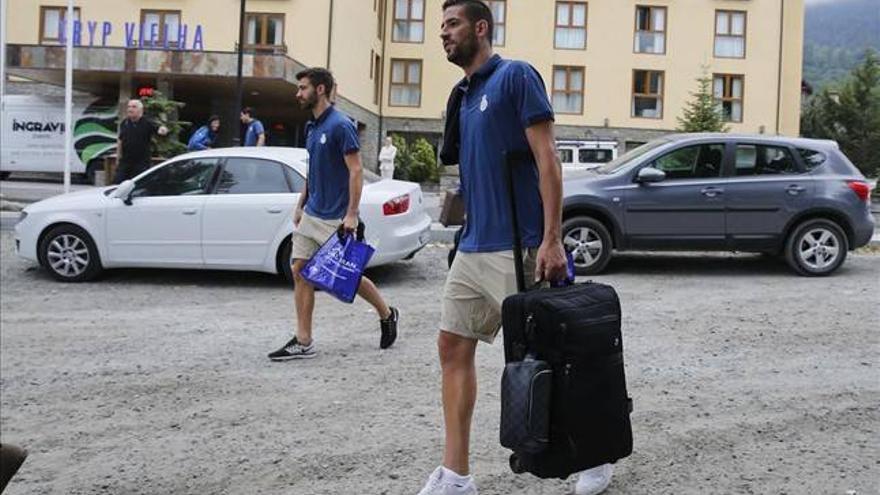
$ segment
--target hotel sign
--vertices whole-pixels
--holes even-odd
[[[193,28],[186,24],[181,24],[172,28],[167,24],[161,26],[155,23],[145,24],[141,23],[125,22],[122,31],[126,48],[139,48],[189,51],[204,51],[204,37],[202,25],[197,25]],[[86,21],[74,20],[73,25],[73,46],[107,47],[109,38],[117,27],[111,22]],[[66,43],[66,23],[62,20],[59,24],[59,37],[62,44]]]

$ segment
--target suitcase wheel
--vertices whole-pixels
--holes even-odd
[[[521,474],[525,472],[525,468],[521,465],[520,460],[518,455],[514,453],[510,455],[509,461],[510,467],[512,472],[516,474]]]

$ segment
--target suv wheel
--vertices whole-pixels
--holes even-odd
[[[825,276],[832,273],[841,266],[846,257],[848,249],[848,241],[841,228],[832,221],[824,219],[813,219],[798,225],[787,239],[785,253],[788,264],[799,274],[805,276]]]
[[[103,270],[99,255],[92,239],[86,231],[74,225],[60,225],[50,230],[40,244],[38,253],[40,264],[57,280],[67,282],[81,282],[95,279]]]
[[[581,216],[568,219],[563,224],[563,244],[566,250],[571,253],[574,260],[576,275],[587,275],[599,273],[604,270],[610,260],[612,252],[612,246],[611,237],[606,227],[601,222],[591,217]]]

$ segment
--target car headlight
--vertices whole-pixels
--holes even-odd
[[[22,210],[20,213],[18,220],[18,224],[19,223],[23,221],[27,218],[28,214],[26,211]]]

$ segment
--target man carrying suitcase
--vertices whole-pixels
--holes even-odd
[[[505,60],[491,52],[493,21],[490,10],[481,0],[446,0],[443,5],[442,42],[449,61],[463,68],[466,76],[453,90],[447,110],[447,128],[442,156],[444,163],[460,163],[467,222],[445,285],[438,347],[442,371],[442,395],[445,429],[444,463],[433,472],[419,495],[474,495],[478,491],[469,470],[469,448],[470,428],[476,397],[475,349],[478,341],[492,343],[501,325],[501,306],[505,297],[517,291],[509,197],[505,176],[506,152],[529,150],[534,157],[529,164],[511,170],[516,191],[517,209],[527,270],[533,270],[535,280],[556,281],[566,277],[566,259],[561,240],[562,187],[560,166],[556,157],[552,109],[541,77],[528,63]],[[609,464],[580,473],[575,495],[601,493],[611,480]]]

